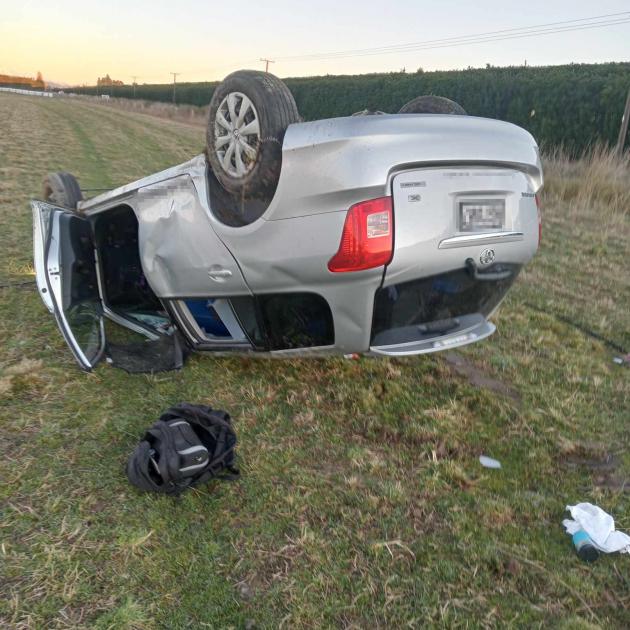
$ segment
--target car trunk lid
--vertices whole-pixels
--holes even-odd
[[[386,269],[384,287],[467,267],[465,262],[471,258],[476,266],[484,267],[492,263],[513,263],[522,265],[534,255],[538,242],[538,213],[534,196],[537,189],[537,181],[530,175],[514,168],[485,166],[444,166],[407,170],[392,176],[391,183],[394,210],[395,242],[393,259]]]
[[[385,272],[383,285],[376,293],[370,350],[378,354],[400,355],[424,353],[467,344],[492,334],[495,327],[486,320],[497,307],[516,278],[521,268],[535,253],[538,243],[538,212],[534,196],[538,186],[536,177],[512,167],[473,165],[412,169],[398,173],[391,178],[395,232],[393,257]]]

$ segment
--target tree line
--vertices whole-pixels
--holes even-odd
[[[615,143],[627,93],[630,86],[630,63],[606,63],[602,64],[579,64],[539,67],[492,67],[455,71],[405,72],[358,75],[330,75],[314,77],[284,79],[295,98],[300,112],[305,120],[345,116],[366,108],[394,113],[406,102],[421,94],[435,94],[445,96],[460,103],[471,115],[495,118],[515,123],[529,130],[542,146],[563,146],[568,152],[581,152],[594,142]],[[217,82],[177,83],[176,102],[201,106],[208,104]],[[156,101],[173,102],[173,84],[135,85],[135,98]],[[77,88],[73,91],[91,94],[106,93],[116,97],[134,98],[134,86],[126,86]]]

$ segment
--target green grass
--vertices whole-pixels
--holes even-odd
[[[346,627],[504,626],[627,627],[630,620],[628,556],[606,556],[592,566],[579,562],[561,525],[566,504],[591,500],[615,515],[618,528],[630,530],[629,459],[630,369],[613,364],[614,350],[581,330],[586,328],[630,350],[630,213],[625,196],[580,195],[579,177],[589,165],[566,165],[557,157],[549,164],[542,250],[516,284],[497,316],[498,331],[492,338],[460,352],[461,361],[489,377],[488,387],[478,387],[439,355],[399,360],[318,360],[264,361],[194,356],[180,373],[131,376],[105,365],[89,375],[79,370],[33,287],[32,281],[29,197],[38,195],[44,173],[64,169],[76,174],[85,188],[121,184],[193,156],[203,148],[203,129],[85,104],[0,95],[0,225],[4,236],[0,253],[0,485],[0,626],[15,628],[103,628]],[[175,499],[139,494],[124,477],[124,463],[142,432],[167,406],[183,400],[225,408],[235,417],[243,477],[235,483],[212,483]],[[630,171],[625,163],[620,176],[600,173],[602,190],[630,187]],[[483,469],[477,461],[482,452],[501,460],[501,471]],[[615,456],[612,469],[600,466],[608,454]]]

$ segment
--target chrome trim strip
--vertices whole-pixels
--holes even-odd
[[[509,232],[504,232],[486,233],[459,235],[442,240],[439,244],[439,249],[444,249],[455,248],[493,243],[500,243],[516,241],[520,241],[524,239],[524,233],[511,231]]]
[[[369,354],[374,355],[397,356],[407,356],[432,353],[452,349],[473,343],[481,340],[489,336],[494,333],[496,329],[495,325],[485,320],[476,325],[460,330],[448,335],[430,338],[430,339],[391,345],[377,346],[371,346]]]

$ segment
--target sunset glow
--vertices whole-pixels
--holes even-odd
[[[181,72],[178,81],[215,80],[240,67],[264,68],[261,56],[276,60],[269,69],[280,76],[357,73],[425,69],[444,69],[527,63],[531,65],[629,60],[630,23],[622,23],[604,28],[422,50],[321,59],[288,59],[295,56],[379,47],[467,35],[629,10],[626,0],[611,0],[593,4],[585,1],[527,2],[527,6],[496,0],[485,0],[474,4],[456,0],[434,3],[405,0],[389,3],[373,0],[358,3],[328,0],[298,5],[287,0],[272,0],[265,3],[243,0],[234,4],[185,0],[175,3],[162,0],[112,1],[108,3],[68,0],[53,3],[27,0],[4,7],[0,24],[0,73],[33,77],[40,70],[46,80],[69,84],[95,84],[97,77],[108,75],[129,84],[136,75],[138,83],[171,82],[171,72]]]

